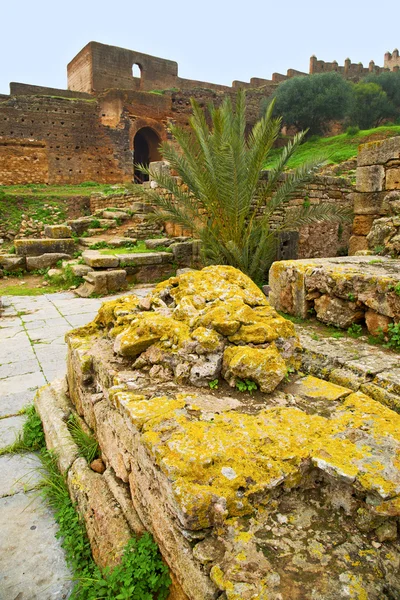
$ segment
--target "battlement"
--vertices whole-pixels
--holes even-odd
[[[398,72],[400,69],[400,60],[399,51],[396,47],[396,49],[394,49],[392,53],[388,52],[385,54],[384,59],[384,67],[389,70],[392,71]]]
[[[336,72],[343,76],[346,79],[355,80],[355,81],[360,79],[371,73],[375,73],[378,74],[386,70],[385,67],[378,67],[373,60],[370,61],[368,67],[364,67],[362,63],[352,63],[350,58],[345,59],[343,66],[339,65],[337,61],[330,62],[326,62],[322,60],[318,60],[316,56],[312,56],[310,60],[309,74],[313,74],[331,72]]]

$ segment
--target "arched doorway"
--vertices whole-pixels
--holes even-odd
[[[133,149],[134,175],[134,181],[137,183],[142,183],[149,180],[148,176],[140,172],[137,168],[137,164],[148,166],[151,162],[158,161],[162,159],[159,149],[159,147],[161,140],[158,134],[151,127],[143,127],[137,131],[134,138]]]

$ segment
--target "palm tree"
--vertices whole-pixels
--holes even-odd
[[[156,208],[155,218],[176,223],[192,231],[202,242],[203,260],[205,264],[224,264],[236,267],[258,282],[265,280],[265,276],[275,256],[278,235],[281,230],[291,230],[312,222],[327,220],[344,220],[348,215],[343,208],[332,205],[314,205],[292,209],[286,212],[286,218],[278,229],[271,230],[270,217],[275,210],[286,203],[297,189],[312,178],[315,172],[325,161],[317,160],[309,162],[281,177],[285,166],[303,140],[306,132],[299,133],[280,153],[267,177],[263,178],[263,168],[281,128],[281,119],[272,117],[273,101],[269,106],[264,116],[255,124],[250,133],[246,136],[245,92],[238,91],[234,110],[230,97],[226,97],[219,108],[210,107],[211,127],[207,123],[206,117],[196,100],[191,100],[193,113],[189,130],[173,125],[170,129],[178,145],[164,142],[159,149],[181,181],[164,171],[160,172],[141,166],[141,170],[170,194],[160,193],[159,188],[142,190]]]

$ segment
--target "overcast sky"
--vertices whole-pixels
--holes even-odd
[[[38,0],[18,0],[11,2],[0,1],[1,28],[0,45],[0,93],[9,93],[9,82],[14,81],[60,88],[67,88],[66,65],[89,40],[127,48],[177,61],[181,77],[230,85],[234,79],[247,81],[252,77],[270,78],[273,72],[285,73],[290,68],[308,72],[309,59],[312,54],[326,61],[337,60],[341,65],[347,57],[366,66],[372,58],[377,65],[383,65],[383,54],[400,46],[400,3],[394,2],[384,4],[367,0],[338,0],[331,2],[308,0],[242,0],[238,3],[233,0],[165,0],[137,1],[69,0],[65,2]]]

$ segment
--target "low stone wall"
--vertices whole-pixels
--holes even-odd
[[[125,193],[109,195],[105,195],[98,193],[92,194],[90,198],[90,211],[92,214],[99,210],[103,210],[110,207],[113,207],[121,209],[130,209],[135,202],[143,202],[141,195],[130,192],[129,193]]]
[[[360,251],[373,250],[377,247],[384,249],[386,242],[385,233],[379,237],[372,235],[369,240],[367,237],[371,230],[375,220],[400,214],[400,137],[394,137],[386,140],[368,143],[360,146],[358,155],[356,191],[354,195],[354,219],[348,254],[353,255]]]
[[[400,261],[371,256],[350,257],[285,261],[274,262],[270,270],[269,284],[271,289],[269,298],[275,308],[286,313],[306,318],[315,313],[318,320],[343,328],[348,328],[354,323],[365,323],[370,333],[374,335],[387,332],[389,323],[400,321],[400,296],[397,292],[400,282]]]

